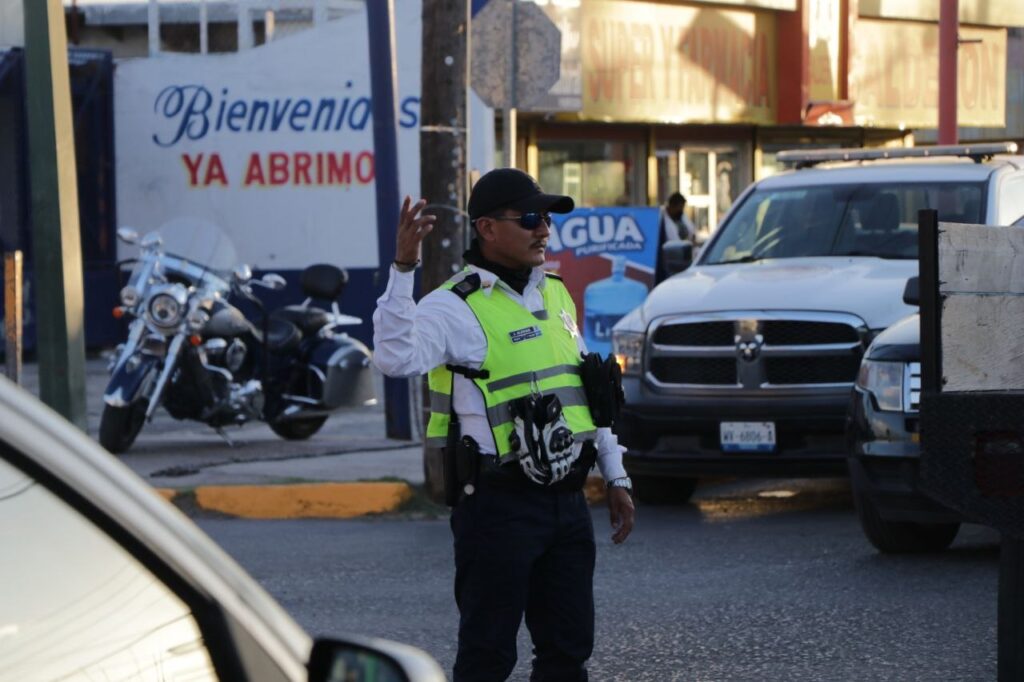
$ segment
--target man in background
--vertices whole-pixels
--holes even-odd
[[[670,273],[665,270],[661,251],[663,246],[667,241],[676,240],[687,240],[693,243],[695,236],[695,227],[684,212],[686,201],[685,197],[679,192],[673,192],[668,198],[660,213],[659,226],[659,240],[655,284],[659,283],[668,277]]]

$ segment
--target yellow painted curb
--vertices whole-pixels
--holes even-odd
[[[392,482],[352,482],[348,483],[322,483],[267,486],[202,486],[195,489],[196,503],[204,509],[247,518],[306,518],[313,517],[348,518],[374,513],[393,511],[413,495],[408,483]]]
[[[604,503],[606,496],[606,485],[604,479],[599,476],[589,476],[584,487],[584,493],[589,504],[597,504]]]
[[[155,488],[156,492],[166,500],[170,501],[178,494],[178,490],[174,489],[164,488]]]

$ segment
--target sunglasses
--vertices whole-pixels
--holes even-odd
[[[519,216],[508,216],[494,217],[493,219],[497,221],[509,221],[518,222],[520,227],[527,230],[533,230],[538,228],[542,222],[547,226],[550,227],[552,223],[552,219],[549,213],[528,212]]]

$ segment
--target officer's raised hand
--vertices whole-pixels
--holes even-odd
[[[612,541],[617,544],[624,542],[631,532],[634,525],[635,515],[635,509],[630,495],[626,488],[616,487],[610,487],[607,491],[607,500],[610,512],[610,519],[613,530]]]
[[[421,245],[422,241],[433,229],[436,216],[431,214],[420,214],[427,202],[423,198],[411,205],[411,198],[406,196],[401,207],[396,238],[396,244],[395,267],[401,271],[408,271],[414,269],[420,260]]]

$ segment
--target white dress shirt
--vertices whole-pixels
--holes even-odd
[[[373,315],[374,331],[374,364],[385,374],[392,377],[412,377],[421,375],[444,363],[479,369],[486,357],[487,343],[485,334],[470,307],[457,294],[442,288],[430,292],[417,304],[413,301],[414,273],[400,273],[392,266],[387,286]],[[486,414],[483,394],[467,377],[454,374],[452,406],[460,421],[462,434],[474,438],[483,454],[494,455],[496,451],[493,435]],[[481,268],[470,266],[481,277],[481,294],[489,297],[498,286],[515,301],[531,312],[545,309],[540,288],[544,286],[545,276],[540,268],[535,267],[521,296],[492,273]],[[627,476],[622,463],[622,450],[610,428],[599,428],[596,437],[598,467],[607,481]],[[582,338],[578,336],[577,342],[582,352],[586,351]]]
[[[661,216],[662,228],[666,236],[666,241],[673,240],[688,240],[692,242],[695,240],[696,230],[693,224],[685,214],[682,214],[678,222],[670,217],[665,209],[661,208]]]

